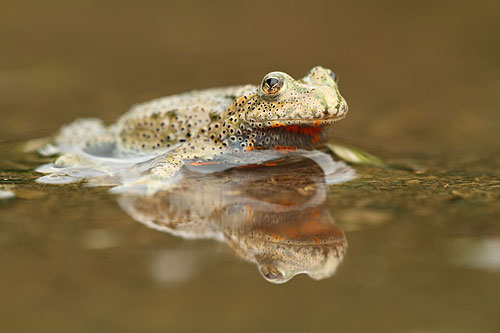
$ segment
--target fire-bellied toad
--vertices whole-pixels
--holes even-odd
[[[317,65],[302,79],[296,80],[284,72],[272,72],[266,75],[259,86],[247,85],[194,91],[162,98],[134,106],[113,125],[106,127],[98,119],[81,119],[63,127],[55,138],[56,152],[63,153],[52,166],[61,169],[74,166],[96,167],[100,162],[92,161],[88,156],[123,158],[142,156],[156,156],[141,172],[140,176],[129,182],[127,186],[143,185],[155,189],[169,187],[173,178],[184,165],[206,165],[226,163],[247,164],[259,160],[256,156],[261,152],[313,151],[324,143],[324,128],[345,117],[348,107],[339,90],[336,75],[330,70]],[[74,153],[76,146],[83,154]],[[273,155],[262,159],[272,159]]]

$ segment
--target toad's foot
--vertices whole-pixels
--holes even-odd
[[[153,194],[159,191],[168,191],[176,187],[175,185],[181,177],[180,170],[184,163],[180,160],[176,158],[165,158],[148,170],[140,177],[124,182],[119,186],[113,187],[110,191],[114,193],[124,193]]]
[[[54,162],[54,167],[59,168],[70,168],[74,167],[85,168],[90,168],[101,171],[105,172],[110,170],[109,166],[103,163],[99,163],[98,159],[93,159],[89,158],[83,154],[66,153],[58,157]]]
[[[122,185],[116,186],[110,189],[111,193],[129,194],[152,195],[161,191],[169,191],[175,188],[175,182],[181,177],[176,177],[176,180],[172,179],[155,179],[149,175],[147,175],[140,178],[123,183]]]
[[[144,171],[140,177],[122,183],[122,185],[114,188],[110,191],[117,193],[132,192],[137,193],[137,192],[149,194],[153,194],[159,191],[167,191],[173,189],[182,175],[180,171],[186,162],[194,158],[201,161],[205,161],[213,158],[216,146],[206,141],[195,142],[189,144],[188,148],[195,147],[199,148],[194,153],[186,150],[187,145],[183,145],[165,155],[160,156]]]

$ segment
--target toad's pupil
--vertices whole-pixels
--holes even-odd
[[[265,81],[270,88],[271,88],[277,84],[278,84],[279,80],[275,78],[269,78]]]

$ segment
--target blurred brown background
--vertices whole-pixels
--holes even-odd
[[[0,13],[0,115],[0,139],[53,132],[61,125],[79,117],[98,116],[111,123],[134,103],[191,89],[259,82],[265,73],[272,70],[283,70],[296,77],[304,75],[308,69],[317,64],[332,68],[340,77],[342,91],[350,105],[350,116],[336,126],[336,135],[359,143],[377,146],[389,152],[498,153],[500,115],[498,98],[500,90],[500,6],[498,1],[424,1],[412,2],[392,0],[376,1],[244,1],[88,1],[3,1]]]

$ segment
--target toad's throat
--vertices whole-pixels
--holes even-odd
[[[252,147],[249,147],[249,150],[260,149],[301,149],[316,149],[323,144],[326,132],[324,131],[325,127],[316,127],[296,125],[289,125],[285,126],[268,127],[254,130],[250,134],[256,137]]]
[[[315,136],[320,134],[323,129],[320,127],[306,127],[295,125],[291,125],[287,126],[284,126],[283,129],[290,132],[296,133],[300,133],[305,134],[311,136]]]

